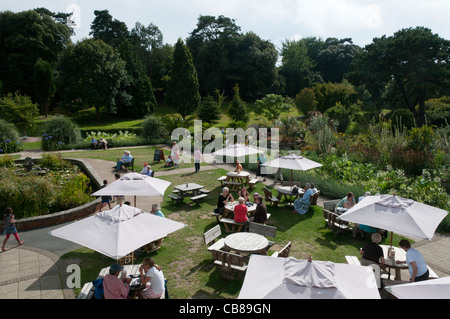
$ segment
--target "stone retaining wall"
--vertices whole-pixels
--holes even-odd
[[[24,231],[51,226],[68,222],[83,218],[92,214],[95,212],[95,208],[101,201],[100,197],[88,203],[78,207],[67,210],[44,215],[40,216],[17,219],[16,224],[18,231]],[[99,189],[102,184],[101,178],[88,162],[80,159],[67,159],[73,164],[79,166],[83,173],[87,175],[94,187],[94,188]],[[0,223],[0,231],[3,232],[4,227],[4,223],[3,219]],[[21,163],[25,160],[16,160],[17,163]]]

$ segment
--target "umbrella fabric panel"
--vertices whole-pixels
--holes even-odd
[[[450,299],[450,276],[442,278],[418,282],[398,285],[392,286],[388,286],[384,288],[395,296],[400,299]]]
[[[291,257],[287,258],[275,258],[267,256],[251,255],[248,267],[242,288],[238,299],[259,299],[263,298],[284,299],[336,299],[349,298],[360,299],[362,298],[379,299],[380,297],[372,270],[368,267],[333,263],[333,267],[332,272],[327,271],[321,272],[324,274],[332,275],[335,285],[327,288],[320,288],[295,284],[295,280],[286,281],[285,261],[290,259],[296,261],[296,259]],[[330,262],[321,262],[313,261],[313,263],[325,264]],[[288,271],[292,274],[297,272]]]
[[[304,157],[293,154],[289,155],[283,156],[262,164],[263,166],[288,169],[295,170],[301,170],[303,171],[323,166],[322,164],[315,162]]]
[[[51,235],[71,241],[101,253],[115,259],[121,258],[140,247],[163,237],[184,227],[184,224],[165,218],[142,212],[125,220],[119,221],[115,219],[100,217],[107,212],[102,212],[102,214],[91,216],[52,231]],[[123,206],[117,206],[108,212],[113,215],[119,210],[124,210],[133,211],[129,214],[121,214],[121,217],[128,215],[133,216],[133,212],[141,212],[141,210],[125,205]]]
[[[447,211],[397,196],[385,195],[379,195],[375,196],[367,196],[359,203],[338,218],[343,220],[387,230],[409,237],[423,239],[431,239],[438,225],[447,214]]]
[[[115,181],[103,188],[102,188],[91,195],[92,196],[112,196],[116,195],[143,196],[162,196],[167,188],[171,183],[167,181],[160,179],[147,176],[143,179],[120,179]]]

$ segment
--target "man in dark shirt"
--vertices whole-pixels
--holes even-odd
[[[373,233],[371,237],[372,242],[367,244],[359,251],[362,256],[361,261],[361,265],[366,266],[374,263],[380,265],[381,268],[384,268],[384,256],[383,249],[378,245],[382,238],[379,233]]]
[[[253,215],[253,222],[258,223],[264,224],[266,222],[267,218],[267,209],[262,197],[260,196],[259,195],[256,199],[256,204],[257,204],[255,212]]]

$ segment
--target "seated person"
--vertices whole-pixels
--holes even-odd
[[[163,213],[161,211],[158,204],[152,204],[152,207],[150,213],[160,217],[165,217]]]
[[[146,168],[145,172],[143,174],[148,176],[152,176],[153,172],[151,169],[151,165],[147,165]]]
[[[149,164],[145,163],[143,164],[143,168],[140,173],[141,174],[145,174],[145,173],[147,170],[147,165]]]
[[[236,160],[235,172],[239,173],[243,171],[243,167],[242,166],[238,160]]]
[[[234,207],[234,221],[240,223],[244,223],[248,221],[247,212],[248,210],[243,197],[239,197],[238,200],[239,204]]]
[[[164,275],[162,271],[160,266],[156,265],[150,257],[145,257],[143,260],[143,264],[139,268],[141,280],[141,284],[147,288],[140,291],[140,297],[147,299],[160,299],[165,289],[165,284]]]
[[[249,193],[245,186],[244,186],[239,190],[238,194],[238,198],[239,197],[245,198],[244,199],[245,202],[249,202]]]
[[[256,198],[256,209],[249,219],[252,222],[264,224],[267,220],[267,208],[264,202],[263,203],[263,199],[259,194]]]
[[[103,280],[104,295],[105,299],[127,299],[130,289],[129,285],[131,281],[131,278],[120,279],[119,276],[124,267],[117,264],[113,264],[109,270],[109,274],[106,275]]]
[[[122,165],[130,164],[132,161],[133,157],[132,157],[130,152],[126,150],[125,149],[123,157],[119,160],[118,161],[116,167],[115,167],[117,172],[118,171],[121,169]]]
[[[303,196],[300,198],[295,199],[294,204],[294,212],[301,214],[306,214],[309,209],[310,205],[310,198],[313,193],[310,182],[305,184],[304,192]]]
[[[99,141],[100,145],[101,148],[106,150],[107,148],[107,142],[102,136]]]
[[[360,250],[361,258],[360,262],[362,266],[367,266],[371,264],[375,264],[380,265],[381,268],[384,269],[384,256],[383,249],[378,245],[381,241],[382,237],[379,233],[373,233],[371,237],[372,242],[367,244]]]
[[[346,197],[342,198],[340,202],[336,205],[336,211],[339,212],[345,211],[353,207],[356,203],[355,199],[354,198],[354,194],[351,192],[349,192]]]
[[[97,148],[97,144],[98,144],[97,140],[93,137],[92,136],[91,143],[91,148],[95,148],[93,149]]]
[[[164,167],[172,167],[174,163],[173,162],[171,155],[169,155],[165,163]]]
[[[315,186],[314,183],[311,182],[310,185],[311,183],[311,188],[313,192],[313,194],[318,192],[318,190]]]
[[[360,196],[358,199],[358,203],[362,201],[362,199],[364,199],[366,197],[371,195],[370,191],[366,191],[364,195],[365,196]]]
[[[228,187],[224,187],[222,190],[222,192],[219,196],[218,199],[217,207],[218,208],[214,209],[214,212],[222,215],[225,209],[225,205],[231,200],[231,202],[235,202],[234,201],[232,194],[229,191]]]

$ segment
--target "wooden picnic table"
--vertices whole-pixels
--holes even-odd
[[[238,253],[247,253],[251,254],[254,253],[263,254],[267,254],[267,248],[269,244],[267,238],[261,235],[255,233],[247,232],[239,232],[228,235],[225,239],[224,242],[225,247],[229,249]]]
[[[250,174],[247,172],[238,172],[240,173],[234,172],[228,172],[226,175],[226,179],[224,183],[225,185],[230,186],[232,190],[238,190],[242,185],[248,186],[249,184],[250,178]]]
[[[194,183],[185,183],[187,184],[183,184],[175,186],[174,187],[175,189],[179,191],[179,196],[184,197],[192,196],[191,195],[192,193],[194,197],[195,196],[198,195],[200,191],[204,186]]]
[[[224,210],[223,217],[226,218],[227,218],[230,212],[234,213],[234,207],[240,203],[237,201],[234,202],[229,202],[225,205]],[[256,204],[254,203],[250,203],[252,204],[251,206],[247,206],[247,215],[249,215],[255,211],[256,209]]]
[[[283,195],[284,195],[286,201],[290,202],[294,202],[293,201],[292,197],[294,197],[294,200],[298,198],[299,198],[303,197],[304,191],[302,188],[298,188],[298,192],[297,193],[293,193],[292,190],[292,186],[281,186],[276,189],[278,193],[277,197],[280,201]]]
[[[400,260],[401,261],[405,261],[406,259],[406,252],[401,248],[392,246],[393,250],[394,248],[395,255],[394,259],[389,256],[388,255],[388,251],[391,246],[389,245],[380,245],[380,246],[383,250],[385,260],[385,264],[386,268],[389,268],[389,279],[390,277],[390,270],[391,268],[395,270],[395,280],[401,280],[401,270],[404,269],[408,269],[408,267],[406,263],[397,264],[396,261]]]

